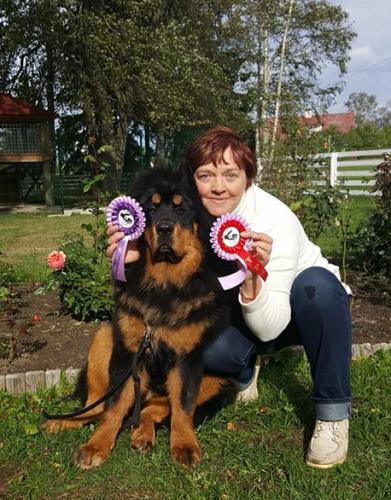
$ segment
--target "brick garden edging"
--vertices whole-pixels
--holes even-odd
[[[0,390],[4,390],[9,393],[17,393],[32,392],[41,387],[50,388],[59,384],[62,372],[64,372],[66,380],[71,381],[75,379],[79,373],[81,369],[70,368],[63,370],[58,369],[42,371],[32,371],[24,373],[20,373],[0,375]],[[355,359],[362,357],[368,357],[380,350],[391,350],[391,343],[384,342],[371,345],[370,343],[357,344],[353,344],[352,349],[352,358]],[[298,350],[297,346],[294,350]]]

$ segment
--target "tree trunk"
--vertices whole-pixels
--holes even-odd
[[[276,98],[276,103],[275,108],[273,128],[270,147],[269,161],[269,165],[271,165],[273,160],[276,141],[279,118],[280,109],[281,105],[281,99],[282,83],[285,66],[285,57],[287,41],[292,14],[293,7],[295,0],[291,0],[290,3],[284,32],[282,40],[280,62],[280,67],[277,87]]]
[[[56,157],[55,136],[55,126],[54,119],[49,122],[49,138],[51,149],[51,159],[43,165],[44,186],[45,196],[45,202],[46,206],[54,206],[54,181],[57,161]],[[55,73],[52,49],[48,43],[46,46],[47,68],[46,90],[47,106],[49,111],[55,114],[55,97],[54,93]]]
[[[262,171],[264,166],[265,152],[269,134],[269,126],[267,122],[267,113],[268,103],[267,98],[270,78],[269,43],[269,30],[265,24],[260,26],[259,33],[259,44],[258,49],[261,53],[261,59],[258,63],[257,74],[258,86],[261,90],[260,95],[262,96],[259,103],[258,110],[258,117],[256,131],[256,148],[257,170],[257,181],[261,183],[262,175]]]

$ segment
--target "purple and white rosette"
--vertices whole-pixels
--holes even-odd
[[[124,262],[128,241],[139,239],[145,228],[145,215],[139,203],[134,199],[128,196],[119,196],[109,204],[106,215],[107,225],[116,225],[125,235],[123,239],[119,242],[112,259],[112,277],[117,280],[126,282]]]
[[[240,269],[236,272],[227,276],[218,278],[221,285],[224,290],[230,289],[242,283],[245,278],[247,266],[241,255],[247,254],[251,247],[251,240],[240,237],[240,233],[246,231],[250,231],[250,227],[247,221],[241,216],[234,214],[225,214],[218,218],[214,223],[210,232],[210,241],[215,252],[220,258],[230,261],[237,260],[241,263]]]

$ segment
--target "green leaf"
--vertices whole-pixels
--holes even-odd
[[[24,431],[26,435],[35,435],[39,433],[39,429],[37,425],[35,424],[31,424],[31,423],[29,424],[25,424],[24,427]]]

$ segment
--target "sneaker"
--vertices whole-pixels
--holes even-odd
[[[246,403],[257,400],[258,398],[258,393],[257,382],[260,370],[261,360],[260,356],[256,356],[256,361],[255,363],[253,376],[251,380],[247,386],[237,394],[236,401]]]
[[[346,459],[348,447],[348,441],[349,419],[337,421],[324,421],[317,419],[314,432],[310,442],[306,462],[308,466],[325,469],[333,467],[334,465],[343,463]]]

